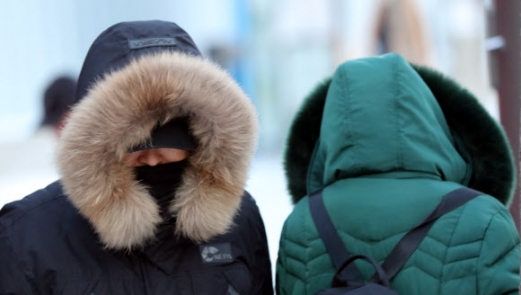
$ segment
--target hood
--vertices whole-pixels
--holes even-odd
[[[166,50],[178,52],[183,52],[190,55],[201,56],[200,52],[191,38],[184,30],[174,23],[161,21],[150,21],[121,22],[110,27],[100,34],[92,44],[87,54],[78,79],[75,98],[76,102],[82,99],[97,80],[102,79],[105,74],[120,69],[141,56],[161,52]]]
[[[508,204],[512,196],[515,180],[513,161],[507,140],[501,128],[472,95],[453,81],[430,69],[410,65],[400,55],[389,54],[381,56],[350,61],[339,66],[332,78],[325,81],[307,98],[294,120],[291,128],[285,155],[285,169],[292,198],[295,203],[309,193],[322,188],[340,179],[366,176],[393,177],[421,177],[457,182],[492,195],[504,204]]]
[[[182,182],[170,207],[170,211],[176,218],[176,233],[197,242],[206,241],[228,230],[239,207],[257,137],[257,123],[255,111],[249,99],[227,73],[193,53],[197,49],[177,51],[178,46],[149,46],[136,48],[140,53],[133,53],[130,41],[145,37],[149,40],[158,40],[148,25],[174,28],[171,39],[176,44],[185,44],[188,37],[183,34],[180,40],[174,35],[182,29],[170,23],[156,22],[136,22],[117,25],[107,30],[114,32],[132,32],[126,35],[127,42],[119,42],[123,49],[109,46],[111,38],[105,36],[111,32],[105,32],[98,38],[107,38],[107,43],[95,41],[89,52],[84,67],[95,69],[112,69],[106,73],[86,75],[83,69],[81,78],[88,80],[97,75],[84,96],[79,95],[80,101],[73,109],[63,130],[58,146],[57,161],[63,187],[69,199],[90,222],[106,247],[116,249],[130,249],[141,246],[147,241],[155,237],[158,224],[162,222],[158,206],[145,187],[135,180],[134,169],[124,163],[123,158],[129,148],[148,141],[153,127],[179,117],[188,117],[189,128],[197,142],[197,148],[190,154]],[[93,52],[105,52],[117,65],[105,64],[106,56],[91,59]],[[128,60],[128,64],[122,65],[118,62],[122,59]],[[116,52],[120,52],[125,57],[115,58]],[[87,81],[81,81],[80,85],[88,85]],[[128,52],[137,57],[128,58]],[[121,34],[115,34],[117,40]]]

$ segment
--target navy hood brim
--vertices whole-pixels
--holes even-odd
[[[92,44],[85,59],[78,81],[75,97],[75,103],[81,100],[88,92],[90,88],[106,74],[120,69],[142,56],[156,53],[167,50],[181,52],[195,56],[201,56],[201,53],[188,33],[175,23],[155,20],[153,21],[145,21],[123,22],[113,25],[101,33]]]

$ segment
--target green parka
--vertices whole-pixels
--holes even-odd
[[[519,238],[507,206],[512,195],[515,179],[512,156],[502,130],[471,94],[446,77],[432,70],[411,65],[396,53],[386,55],[349,61],[339,66],[332,79],[328,79],[307,98],[292,124],[285,159],[285,165],[290,191],[296,206],[286,221],[281,235],[276,277],[278,294],[313,294],[330,286],[335,270],[310,216],[307,195],[322,188],[326,207],[341,238],[351,253],[368,255],[381,263],[404,234],[430,213],[448,192],[466,185],[485,193],[442,217],[434,225],[428,235],[392,282],[392,288],[402,295],[459,294],[518,294],[520,255]],[[373,275],[373,267],[361,260],[357,265],[365,279]]]

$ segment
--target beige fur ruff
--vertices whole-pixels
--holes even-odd
[[[198,148],[189,156],[189,163],[175,199],[170,206],[171,213],[177,217],[176,233],[201,243],[228,230],[239,207],[257,137],[257,118],[250,100],[228,74],[202,58],[169,52],[143,57],[122,69],[107,75],[95,84],[86,96],[73,110],[63,131],[58,147],[57,160],[63,186],[70,200],[90,222],[107,248],[118,249],[130,249],[141,246],[148,240],[154,238],[157,225],[162,221],[157,204],[144,187],[135,180],[133,169],[124,163],[123,156],[129,148],[150,138],[150,133],[157,123],[165,123],[175,117],[186,116],[190,117],[190,128],[198,143]]]

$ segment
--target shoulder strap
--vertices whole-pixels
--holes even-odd
[[[392,250],[382,265],[390,280],[396,275],[421,243],[437,219],[443,215],[457,208],[472,199],[484,193],[468,188],[459,188],[445,195],[437,207],[419,224],[405,235]],[[373,276],[372,281],[376,280],[377,278]]]
[[[421,222],[404,236],[393,249],[382,265],[390,281],[396,275],[421,243],[437,219],[443,215],[455,209],[483,193],[469,188],[461,188],[453,191],[444,196],[442,200],[436,208]],[[311,215],[320,237],[324,244],[337,270],[342,266],[344,262],[352,257],[341,240],[332,222],[323,202],[322,191],[320,190],[310,195],[308,199]],[[342,273],[342,276],[349,282],[363,282],[363,278],[355,264],[350,263]],[[374,276],[371,281],[378,281],[378,277]]]
[[[333,263],[338,271],[345,261],[353,256],[347,251],[346,247],[339,236],[326,210],[322,195],[322,189],[310,195],[308,199],[311,215],[320,237],[326,248]],[[351,262],[341,273],[343,278],[350,282],[363,282],[364,280],[355,264]]]

